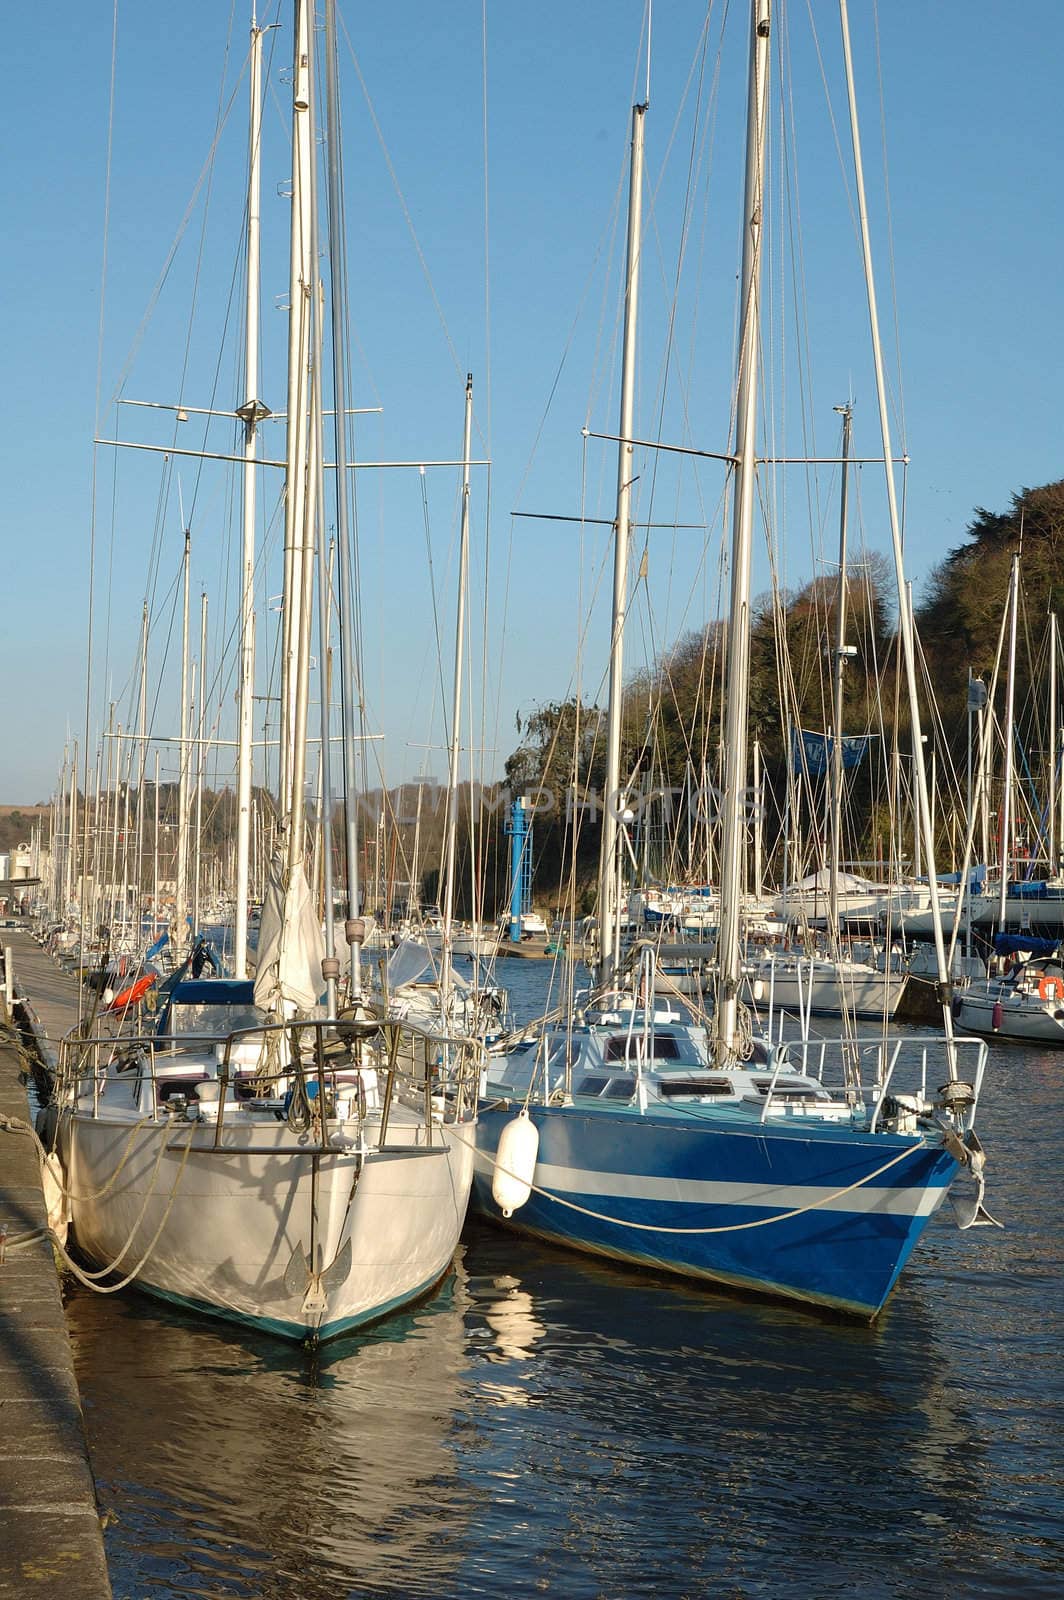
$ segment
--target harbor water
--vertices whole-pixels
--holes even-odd
[[[627,1600],[627,1596],[895,1600],[911,1597],[1054,1597],[1064,1595],[1061,1130],[1064,1115],[1064,1056],[1034,1049],[994,1047],[978,1125],[989,1155],[988,1207],[1006,1226],[957,1233],[947,1210],[933,1221],[878,1324],[870,1329],[628,1272],[477,1226],[469,1228],[453,1273],[431,1299],[359,1336],[329,1344],[313,1355],[127,1294],[101,1297],[73,1287],[66,1303],[117,1600],[179,1596],[207,1600],[344,1600],[348,1597],[556,1596],[568,1600]],[[545,990],[545,963],[504,962],[499,971],[525,1011]]]

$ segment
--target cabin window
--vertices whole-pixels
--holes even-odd
[[[599,1095],[608,1085],[610,1080],[603,1076],[588,1075],[583,1078],[578,1086],[576,1092],[582,1095]]]
[[[166,1029],[169,1036],[218,1039],[239,1030],[260,1027],[270,1020],[266,1013],[256,1006],[240,1004],[173,1004]]]
[[[772,1099],[777,1100],[806,1100],[831,1097],[814,1085],[794,1084],[778,1081],[772,1092]],[[754,1086],[762,1096],[768,1094],[771,1082],[770,1078],[754,1080]]]
[[[687,1080],[676,1078],[662,1080],[658,1086],[662,1098],[685,1097],[728,1097],[734,1094],[733,1084],[725,1079]]]
[[[673,1034],[653,1033],[647,1041],[639,1032],[628,1035],[613,1036],[607,1041],[605,1053],[605,1061],[650,1060],[677,1060],[681,1057],[678,1042]]]

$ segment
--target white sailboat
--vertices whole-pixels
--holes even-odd
[[[293,1339],[322,1340],[382,1316],[429,1290],[449,1269],[465,1215],[471,1179],[480,1049],[470,1038],[410,1020],[341,1019],[318,1003],[324,990],[334,1002],[338,963],[326,951],[304,871],[304,792],[313,558],[321,463],[320,311],[314,193],[314,31],[311,0],[296,0],[293,78],[292,269],[282,716],[282,842],[263,912],[255,977],[196,979],[181,971],[150,1031],[108,1020],[90,1036],[65,1041],[47,1126],[62,1160],[67,1203],[84,1279],[112,1289],[130,1283],[166,1299]],[[252,26],[252,173],[249,218],[256,218],[261,29]],[[261,414],[252,377],[243,414],[247,432],[246,471],[254,472],[253,430]],[[247,866],[237,884],[238,962],[244,961]],[[241,835],[246,844],[250,765],[241,767]],[[335,17],[326,6],[329,72],[335,68]],[[249,673],[251,624],[244,609],[241,655]],[[250,737],[250,690],[241,700],[241,735]],[[349,924],[356,969],[360,929]]]

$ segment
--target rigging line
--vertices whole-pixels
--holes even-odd
[[[491,296],[489,142],[488,94],[488,0],[482,0],[481,25],[483,196],[483,233],[485,397],[485,455],[491,459],[493,414],[492,357],[492,315]],[[479,723],[481,751],[487,744],[487,685],[489,681],[488,631],[489,625],[489,580],[491,513],[490,468],[485,513],[480,716]],[[477,815],[470,796],[470,826],[474,831],[474,847],[471,851],[471,870],[473,874],[471,901],[474,924],[479,925],[483,910],[479,897],[483,895],[484,859],[487,832],[482,811],[479,817],[480,827],[475,826],[474,819]],[[485,775],[483,753],[479,759],[479,774],[482,785]],[[497,679],[495,685],[496,705],[500,702],[500,687]],[[470,725],[472,729],[472,697],[470,697]],[[469,666],[472,671],[472,650],[469,650]],[[471,761],[470,778],[472,783],[473,769]]]
[[[607,517],[591,517],[581,514],[563,514],[527,512],[514,509],[510,512],[511,517],[529,520],[541,520],[573,523],[582,526],[597,526],[614,527],[616,519]],[[707,532],[710,525],[705,522],[690,523],[673,521],[663,522],[646,522],[636,519],[631,519],[630,524],[631,528],[645,530],[678,530]]]
[[[813,12],[813,0],[805,0],[815,54],[819,68],[825,104],[833,138],[841,177],[855,237],[859,241],[859,227],[856,205],[849,178],[849,169],[831,96],[821,44]]]
[[[676,634],[677,644],[673,650],[678,649],[682,643],[682,631],[695,601],[695,589],[706,565],[708,541],[704,544],[693,579],[688,599],[681,612],[676,624]],[[722,511],[723,503],[727,490],[727,479],[718,498],[712,524],[707,525],[706,532],[709,526],[717,526]],[[675,709],[680,712],[679,700],[674,697]],[[666,655],[667,670],[671,657]],[[650,604],[649,591],[648,587],[648,604]],[[690,754],[690,744],[688,740],[688,749]],[[645,526],[656,526],[649,524]]]
[[[723,37],[718,37],[715,67],[705,111],[705,123],[701,123],[711,7],[708,7],[663,159],[659,189],[678,132],[680,115],[691,93],[692,77],[696,82],[691,140],[688,152],[684,197],[680,209],[680,238],[669,303],[663,367],[659,377],[658,436],[660,441],[672,365],[681,282],[693,225],[693,200],[696,177],[705,157],[705,146],[715,125],[715,109],[719,87],[723,47]],[[680,377],[682,415],[688,439],[692,436],[689,385]],[[652,506],[660,461],[655,454],[652,458],[650,502]],[[651,208],[651,217],[659,247],[659,261],[662,253],[657,223],[657,189]],[[700,126],[704,126],[701,150],[698,142]],[[707,185],[712,162],[710,158],[706,171]],[[694,327],[691,335],[693,355]]]
[[[130,347],[111,396],[112,402],[116,402],[122,394],[148,327],[177,256],[178,251],[191,221],[202,188],[212,171],[217,145],[240,87],[238,83],[222,116],[216,122],[215,135],[193,187],[191,194]]]
[[[225,74],[225,65],[228,61],[231,44],[233,17],[233,10],[231,9],[223,63],[222,76],[219,87],[219,100],[213,140],[205,169],[201,176],[194,194],[198,192],[205,172],[209,177],[208,194],[202,220],[193,291],[193,309],[187,330],[180,385],[180,392],[184,393],[184,385],[190,357],[191,338],[203,256],[211,186],[213,182],[214,158],[228,114],[228,108],[223,112],[223,97]],[[171,254],[162,278],[157,286],[148,312],[143,320],[120,383],[120,390],[124,384],[134,352],[138,347],[149,318],[161,292],[162,285],[176,255],[177,246],[185,231],[183,225],[172,247]],[[109,595],[107,621],[107,652],[105,662],[109,659],[111,603],[110,593],[113,570],[114,542],[114,516],[112,516],[112,524],[109,548]],[[161,524],[163,508],[160,504],[157,508],[156,533],[153,539],[152,556],[149,560],[149,575],[152,571],[152,563],[161,539]],[[162,486],[172,475],[173,467],[172,458],[166,458],[168,464],[162,468],[160,487],[160,498],[165,505],[164,492]],[[203,467],[202,461],[198,470],[193,498],[194,505],[200,477]],[[219,366],[221,357],[221,350],[225,335],[219,347]],[[213,392],[217,390],[217,370]],[[154,582],[149,579],[149,588],[154,589]],[[175,412],[175,437],[178,425]],[[186,214],[186,219],[190,218],[190,209]],[[230,305],[232,296],[232,288],[230,294]]]
[[[793,56],[789,49],[785,54],[786,78],[781,64],[780,79],[781,149],[792,152],[790,162],[780,161],[781,183],[784,193],[780,208],[787,221],[787,234],[791,242],[791,269],[790,274],[799,396],[810,396],[810,406],[800,406],[799,413],[804,453],[808,456],[816,456],[816,411],[812,403],[811,376],[813,365],[805,253],[805,246],[796,140],[792,131],[800,125],[794,103]],[[823,525],[824,512],[814,513],[820,499],[818,475],[811,481],[806,475],[807,514],[811,526]],[[782,518],[776,525],[785,530],[788,524]],[[786,99],[782,94],[786,82]],[[786,549],[782,551],[786,563]]]
[[[192,287],[191,302],[179,383],[178,402],[183,397],[191,358],[193,332],[197,311],[214,183],[216,158],[221,136],[243,79],[242,72],[226,106],[224,98],[225,76],[232,44],[232,33],[236,0],[232,1],[215,117],[215,130],[207,165],[207,180]],[[210,397],[212,406],[216,396],[226,329],[230,318],[238,268],[234,265]],[[186,526],[192,528],[205,463],[201,457],[196,466]],[[203,417],[201,444],[206,449],[209,418]],[[175,411],[174,438],[179,425]]]
[[[745,1231],[789,1220],[826,1206],[867,1185],[907,1158],[928,1148],[927,1140],[921,1137],[913,1144],[903,1149],[877,1169],[845,1187],[813,1200],[809,1204],[770,1216],[732,1224],[698,1228],[680,1228],[640,1222],[631,1219],[598,1212],[533,1183],[529,1185],[531,1191],[562,1207],[594,1220],[641,1232],[668,1235],[710,1235]],[[526,1181],[504,1167],[487,1153],[476,1148],[472,1141],[456,1135],[452,1126],[450,1133],[474,1150],[474,1160],[482,1169],[490,1165],[519,1182]],[[695,1120],[709,1120],[694,1113]]]
[[[456,373],[464,380],[465,370],[460,361],[450,331],[415,225],[386,142],[380,121],[344,19],[341,14],[338,18],[376,136],[433,303],[437,314],[447,349]]]
[[[696,169],[704,172],[703,187],[702,225],[699,236],[698,262],[704,269],[707,253],[706,244],[709,221],[709,195],[712,184],[718,107],[723,65],[723,41],[728,8],[725,4],[715,56],[713,73],[703,115],[698,110],[703,100],[704,57],[708,47],[708,25],[711,8],[706,10],[706,40],[700,40],[695,56],[700,66],[694,123],[696,128],[701,114],[703,128],[701,149]],[[695,370],[698,357],[698,316],[701,303],[701,286],[707,275],[695,268],[696,294],[689,328],[687,358],[687,374]],[[691,413],[691,386],[681,375],[679,379],[681,410],[686,438],[695,436]],[[671,352],[675,339],[675,310],[678,303],[682,261],[678,261],[670,313],[668,343],[671,370]],[[689,201],[685,195],[684,210],[685,222],[681,248],[685,260],[688,248],[688,226],[692,212]],[[693,188],[693,156],[689,161],[688,187]],[[701,482],[696,473],[694,481],[698,500],[702,498]],[[668,378],[663,376],[662,411],[659,415],[659,438],[665,397],[664,385]],[[655,459],[651,474],[655,482],[659,463]],[[690,74],[684,91],[685,99],[690,93]]]
[[[878,0],[872,0],[872,14],[879,97],[881,140],[888,266],[894,339],[894,356],[898,374],[896,408],[899,429],[902,437],[902,455],[907,430],[905,421],[904,388],[901,376],[902,348],[900,329],[897,272],[892,204],[887,153],[887,128],[879,11]]]
[[[91,719],[93,668],[97,512],[96,508],[99,449],[94,443],[92,453],[88,566],[88,602],[82,781],[82,791],[86,798],[82,824],[82,870],[88,860],[89,830],[87,801],[89,789],[89,746]],[[109,86],[107,146],[100,287],[100,306],[98,322],[96,389],[94,403],[94,438],[98,437],[101,408],[102,378],[113,162],[113,144],[117,62],[118,0],[113,0],[111,59]],[[85,915],[87,896],[82,893],[79,897],[79,936],[83,948],[85,944]],[[79,991],[79,1022],[82,1009]]]
[[[489,211],[490,188],[489,181],[488,56],[487,22],[488,12],[487,0],[482,0],[481,15],[481,69],[483,184],[483,238],[485,377],[484,383],[486,428],[482,435],[485,445],[485,453],[490,459],[492,430],[492,343]]]
[[[451,736],[449,728],[443,662],[443,651],[440,628],[439,607],[432,553],[432,541],[425,472],[423,468],[419,471],[423,521],[436,649],[441,712],[444,734],[444,743],[449,745]]]

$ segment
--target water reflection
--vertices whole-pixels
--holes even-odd
[[[544,1328],[531,1369],[510,1368],[506,1379],[522,1385],[524,1410],[519,1449],[525,1492],[508,1487],[508,1514],[490,1516],[490,1558],[471,1557],[484,1580],[504,1549],[506,1567],[524,1561],[549,1576],[550,1557],[525,1549],[525,1533],[549,1508],[556,1551],[580,1554],[582,1572],[573,1594],[649,1594],[665,1574],[692,1587],[664,1592],[709,1594],[731,1581],[741,1594],[825,1596],[854,1589],[857,1548],[871,1568],[890,1569],[893,1578],[864,1577],[863,1594],[913,1593],[900,1580],[905,1569],[914,1583],[925,1559],[941,1566],[968,1535],[956,1529],[958,1503],[970,1505],[984,1463],[970,1415],[946,1393],[951,1368],[920,1297],[896,1300],[878,1331],[816,1321],[782,1308],[734,1302],[532,1250],[520,1280]],[[471,1269],[481,1259],[490,1271],[470,1276],[468,1289],[491,1329],[497,1279],[489,1269],[503,1247],[486,1233],[466,1255]]]
[[[315,1600],[362,1596],[558,1596],[565,1600],[661,1596],[908,1600],[914,1595],[1056,1597],[1062,1568],[1060,1446],[1051,1411],[1061,1389],[1061,1255],[1057,1139],[1063,1100],[1061,1066],[995,1051],[985,1093],[985,1137],[992,1159],[992,1207],[1007,1229],[961,1235],[937,1218],[874,1331],[700,1291],[531,1244],[487,1228],[470,1229],[455,1275],[433,1299],[376,1330],[323,1348],[313,1361],[273,1341],[211,1325],[134,1298],[74,1295],[68,1307],[102,1502],[119,1517],[107,1536],[116,1596]]]
[[[133,1298],[121,1303],[78,1296],[69,1313],[102,1503],[118,1517],[111,1534],[116,1593],[329,1599],[345,1594],[445,1593],[467,1544],[468,1516],[456,1493],[455,1419],[462,1405],[464,1354],[460,1281],[454,1281],[425,1306],[388,1323],[386,1333],[333,1342],[311,1359],[269,1340],[238,1335]]]

